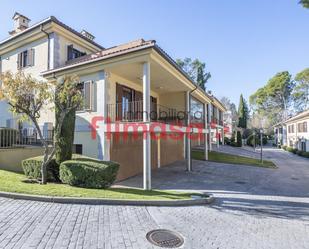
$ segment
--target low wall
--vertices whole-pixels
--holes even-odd
[[[0,169],[1,169],[18,172],[23,172],[21,165],[21,161],[28,158],[37,156],[42,155],[43,155],[43,148],[39,147],[24,147],[22,148],[18,148],[0,149]]]

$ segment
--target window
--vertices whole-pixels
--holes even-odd
[[[74,48],[73,45],[69,45],[68,48],[67,52],[68,51],[67,59],[68,61],[73,59],[78,58],[87,54],[84,52],[82,52]]]
[[[73,147],[73,153],[82,155],[83,153],[83,145],[81,144],[74,144]]]
[[[26,50],[18,54],[17,65],[18,69],[26,68],[26,67],[30,66],[34,66],[34,59],[35,55],[34,53],[34,49],[28,49],[30,50]]]
[[[289,125],[288,128],[288,133],[294,133],[294,125]]]
[[[302,122],[304,123],[299,123],[298,126],[298,132],[307,132],[307,122]]]
[[[94,85],[92,81],[85,81],[87,82],[80,83],[79,86],[82,92],[83,98],[83,105],[77,110],[82,111],[90,111],[94,109]]]

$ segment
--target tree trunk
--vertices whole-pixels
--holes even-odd
[[[41,174],[42,178],[41,179],[41,184],[47,184],[47,174],[48,158],[48,145],[45,145],[44,152],[44,159],[42,163],[41,170]]]

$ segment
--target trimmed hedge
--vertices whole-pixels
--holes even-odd
[[[41,172],[41,168],[44,158],[44,156],[39,156],[37,157],[29,158],[22,161],[22,166],[24,173],[28,178],[41,180],[42,177]],[[49,181],[56,182],[54,181],[58,182],[60,181],[59,176],[59,166],[53,158],[49,164],[48,163],[47,170],[47,180]]]
[[[287,151],[298,155],[304,157],[309,158],[309,152],[302,151],[294,148],[290,147],[283,145],[285,146],[281,146],[281,148]]]
[[[41,167],[44,157],[45,156],[39,156],[37,157],[29,158],[22,161],[22,166],[24,173],[28,178],[41,180]],[[59,166],[56,162],[55,158],[51,160],[51,161],[47,167],[47,180],[49,181],[56,182],[60,182],[59,171]],[[90,158],[87,157],[82,155],[74,154],[72,156],[73,159],[81,159],[81,158],[89,160]]]
[[[112,185],[116,179],[117,174],[119,169],[119,164],[115,162],[109,161],[102,161],[90,158],[80,158],[75,160],[69,160],[61,163],[60,168],[60,178],[62,182],[70,185],[75,186],[90,188],[106,188]]]

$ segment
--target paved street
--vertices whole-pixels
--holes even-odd
[[[190,173],[184,172],[184,163],[178,163],[170,167],[164,168],[153,173],[153,184],[154,188],[201,190],[215,194],[216,200],[211,206],[179,207],[149,207],[70,205],[33,202],[0,198],[0,248],[135,248],[139,249],[154,248],[146,241],[145,236],[148,231],[157,228],[166,228],[180,232],[185,238],[184,248],[201,249],[199,248],[246,249],[255,248],[262,249],[309,248],[309,160],[275,149],[267,149],[265,156],[269,159],[274,160],[279,167],[277,170],[245,166],[227,165],[208,162],[194,161],[194,172]],[[138,176],[121,183],[126,186],[140,186],[142,177]]]

